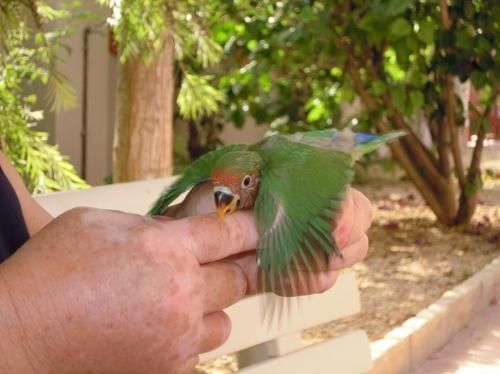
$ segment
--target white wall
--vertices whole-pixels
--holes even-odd
[[[237,128],[231,124],[225,126],[221,136],[222,141],[227,144],[238,143],[253,143],[263,138],[267,131],[270,129],[268,125],[256,125],[254,120],[250,119],[245,124],[241,129]]]
[[[108,51],[108,44],[107,27],[104,26],[92,33],[89,38],[89,46],[87,112],[87,165],[86,172],[87,180],[92,184],[102,184],[105,177],[110,174],[112,158],[112,133],[115,107],[114,96],[114,90],[116,78],[116,58],[110,55]],[[38,127],[42,130],[50,133],[49,141],[58,144],[62,153],[69,156],[70,160],[81,175],[82,153],[82,141],[81,137],[82,125],[83,71],[83,31],[85,27],[90,26],[102,25],[107,15],[107,10],[97,5],[95,1],[82,1],[82,10],[91,12],[98,16],[90,20],[80,22],[66,42],[71,50],[69,54],[65,51],[61,51],[62,62],[59,66],[59,70],[66,76],[76,95],[76,104],[73,108],[54,113],[44,106],[45,118]],[[46,92],[46,87],[36,87],[35,91],[38,95],[41,104],[46,106],[44,99]]]
[[[87,130],[87,157],[86,178],[92,184],[102,184],[105,177],[110,173],[111,167],[112,123],[110,123],[110,113],[114,113],[114,98],[109,94],[114,91],[115,81],[116,59],[108,53],[107,27],[102,27],[99,31],[94,32],[89,36],[88,61]],[[77,106],[69,111],[63,111],[57,114],[55,120],[55,142],[60,145],[61,152],[69,155],[73,163],[81,174],[82,141],[81,137],[82,123],[83,73],[83,25],[72,34],[68,42],[71,46],[72,52],[61,67],[62,72],[68,77],[77,95]],[[89,10],[101,15],[101,19],[88,22],[84,26],[96,26],[105,19],[106,11],[102,8],[97,7],[93,2],[85,1],[83,6],[85,10]]]

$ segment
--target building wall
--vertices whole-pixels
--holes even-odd
[[[102,184],[105,177],[110,174],[111,168],[112,132],[115,106],[114,95],[114,90],[116,79],[116,58],[108,52],[108,44],[107,29],[104,23],[107,13],[106,9],[98,6],[95,2],[84,1],[81,8],[85,11],[90,11],[98,16],[84,22],[80,22],[66,42],[70,50],[69,54],[65,51],[61,51],[62,62],[59,66],[59,70],[66,76],[76,95],[76,102],[73,108],[52,113],[47,107],[43,108],[45,112],[45,117],[38,129],[49,132],[49,140],[53,143],[58,144],[62,153],[68,156],[78,172],[82,175],[82,170],[83,88],[83,43],[84,28],[89,26],[93,29],[88,39],[88,71],[87,118],[87,155],[86,179],[92,184]],[[46,106],[43,100],[46,94],[46,87],[39,86],[34,89],[41,101],[42,105]]]
[[[264,137],[266,133],[269,129],[269,126],[265,125],[256,125],[254,120],[248,119],[243,128],[239,129],[229,124],[225,126],[221,136],[222,141],[226,144],[243,143],[252,143],[256,142]]]
[[[108,51],[107,28],[101,26],[90,33],[88,39],[88,60],[87,103],[86,160],[85,177],[92,184],[102,184],[106,176],[110,174],[111,166],[112,132],[112,122],[110,122],[114,117],[114,96],[116,60]],[[83,129],[83,39],[84,32],[83,27],[75,31],[69,42],[73,52],[60,68],[69,79],[77,95],[77,104],[75,108],[57,114],[55,122],[55,142],[59,144],[62,152],[68,154],[80,173],[82,173],[82,161],[83,146],[81,133]],[[103,21],[105,15],[104,11],[94,7],[94,11],[101,12]],[[94,21],[90,24],[84,25],[92,27],[99,24],[99,21]]]

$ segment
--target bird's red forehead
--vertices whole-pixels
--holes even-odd
[[[240,175],[232,173],[230,173],[226,171],[219,171],[217,170],[212,173],[211,178],[212,182],[217,182],[223,185],[237,185],[240,183],[241,177]]]

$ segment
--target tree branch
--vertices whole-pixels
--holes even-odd
[[[444,193],[446,195],[454,196],[453,189],[446,185],[441,188],[436,188],[436,180],[429,180],[429,174],[423,176],[420,171],[421,163],[419,159],[414,160],[410,151],[417,147],[412,144],[411,149],[404,146],[405,144],[400,140],[388,144],[395,158],[403,168],[407,174],[433,211],[440,222],[450,225],[453,215],[448,214],[449,212],[442,207],[442,203],[439,196]],[[379,104],[376,99],[367,91],[359,74],[359,69],[356,65],[352,52],[348,54],[345,66],[345,70],[352,80],[355,89],[368,111],[376,120],[375,124],[378,131],[382,132],[386,132],[390,130],[389,124],[382,118],[376,114]],[[349,0],[344,0],[341,7],[332,7],[332,11],[336,19],[345,20],[340,11],[349,7]],[[337,47],[346,51],[351,51],[350,41],[339,36],[337,39]],[[340,25],[345,27],[345,21]],[[436,166],[432,169],[436,170]]]
[[[445,89],[446,111],[446,119],[445,124],[450,136],[449,140],[454,161],[455,170],[461,191],[465,189],[466,183],[465,175],[462,158],[459,146],[459,142],[456,127],[456,107],[454,89],[454,83],[453,76],[449,74],[446,74],[445,79]],[[439,4],[441,20],[443,26],[447,31],[452,27],[452,22],[449,16],[448,7],[446,0],[439,0]],[[445,155],[446,159],[444,166],[446,166],[447,160],[447,155]]]
[[[436,183],[442,186],[447,182],[439,172],[437,166],[437,161],[427,148],[422,143],[404,119],[401,113],[395,107],[388,93],[382,94],[382,99],[389,111],[390,118],[401,128],[402,128],[409,133],[411,142],[415,145],[415,153],[426,168],[429,173],[429,177]]]
[[[445,176],[449,177],[451,174],[451,169],[449,157],[449,147],[448,134],[446,126],[446,119],[444,119],[438,123],[437,130],[438,139],[437,140],[437,149],[439,157],[439,166],[441,171]]]
[[[446,29],[449,29],[451,26],[451,21],[449,15],[448,9],[447,0],[439,0],[439,4],[440,10],[441,21]]]
[[[456,127],[456,118],[455,114],[456,110],[454,88],[454,83],[452,75],[446,75],[446,99],[447,103],[446,118],[446,123],[450,136],[451,148],[454,160],[455,169],[459,184],[461,189],[464,189],[466,184],[465,177],[464,169],[460,150],[458,137]]]
[[[490,116],[493,106],[497,99],[498,93],[498,89],[495,89],[490,100],[484,110],[481,121],[479,125],[476,143],[471,159],[466,181],[466,188],[461,191],[459,202],[459,209],[453,223],[458,224],[468,223],[474,212],[477,202],[478,191],[477,182],[480,175],[480,164],[486,131],[484,124],[484,119]]]
[[[389,94],[385,91],[381,96],[383,102],[388,110],[389,116],[397,125],[400,128],[406,131],[409,136],[405,140],[412,144],[412,149],[424,168],[428,173],[429,180],[438,185],[441,189],[445,187],[446,181],[437,169],[437,162],[433,156],[418,138],[412,129],[405,120],[400,112],[394,105]],[[370,62],[372,58],[367,58],[365,65],[366,69],[373,79],[385,81],[385,77],[380,77],[375,68]],[[365,44],[362,48],[364,53],[371,56],[370,51],[368,51]],[[352,55],[352,48],[348,53],[351,55],[351,64],[354,58]]]
[[[431,188],[432,184],[428,184],[423,178],[416,167],[405,149],[399,141],[395,141],[388,144],[393,154],[420,192],[425,198],[429,206],[433,211],[441,222],[446,222],[450,220],[444,213],[435,191]],[[377,104],[372,96],[367,92],[359,75],[358,71],[353,62],[348,59],[346,69],[353,82],[355,88],[369,112],[375,112]],[[390,127],[383,119],[379,118],[376,123],[377,130],[381,132],[386,132],[390,131]]]
[[[498,89],[495,89],[483,113],[481,121],[479,125],[476,144],[474,149],[470,163],[469,169],[467,175],[467,183],[471,183],[476,179],[480,172],[480,164],[483,147],[484,138],[485,138],[486,131],[484,123],[484,119],[489,117],[496,101],[498,96]]]

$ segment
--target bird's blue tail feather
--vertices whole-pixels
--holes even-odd
[[[367,143],[377,138],[377,135],[365,133],[358,133],[356,132],[354,133],[355,137],[355,144],[358,145],[362,144]]]

